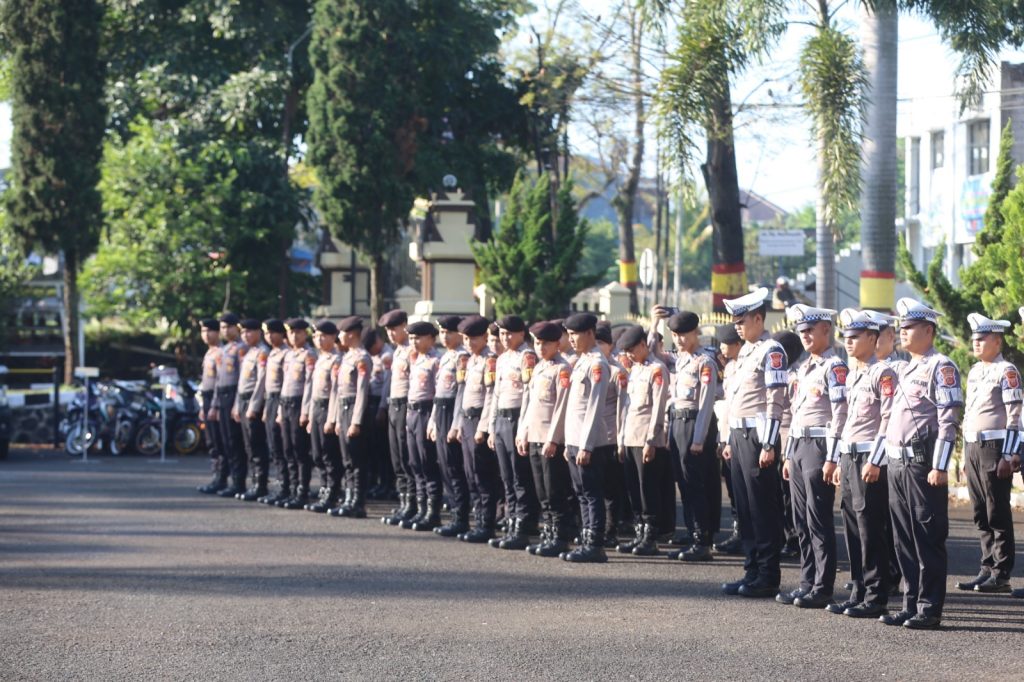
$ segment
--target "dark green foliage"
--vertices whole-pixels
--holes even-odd
[[[498,228],[489,241],[474,245],[474,252],[482,281],[495,300],[497,314],[518,314],[529,320],[545,320],[565,315],[572,296],[597,282],[597,277],[584,276],[578,271],[589,229],[587,221],[579,219],[571,192],[571,182],[565,183],[557,192],[557,218],[552,225],[549,176],[545,174],[532,181],[521,174],[514,183]]]

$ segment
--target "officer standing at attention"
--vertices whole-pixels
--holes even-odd
[[[219,318],[221,338],[224,342],[217,360],[217,376],[214,407],[210,418],[218,423],[221,443],[231,474],[231,485],[217,493],[220,497],[233,497],[245,492],[246,468],[246,458],[240,424],[230,417],[237,396],[241,361],[248,347],[239,340],[239,317],[233,313],[226,313]]]
[[[668,397],[668,370],[649,350],[646,332],[637,324],[626,329],[618,341],[633,362],[623,403],[624,419],[619,435],[618,446],[620,453],[624,452],[626,465],[635,469],[636,474],[629,477],[633,484],[628,488],[635,517],[639,513],[643,528],[638,541],[619,545],[618,551],[641,556],[653,556],[659,553],[657,542],[658,532],[657,522],[663,497],[661,487],[666,478],[671,476],[665,420]]]
[[[902,611],[879,618],[886,625],[900,625],[912,629],[937,629],[940,625],[946,590],[947,566],[946,540],[948,533],[948,470],[956,441],[958,413],[964,402],[958,369],[952,361],[934,349],[939,313],[910,298],[897,300],[901,345],[911,356],[911,360],[900,372],[886,433],[886,450],[889,460],[890,507],[897,554],[906,587]]]
[[[567,318],[564,324],[569,333],[570,343],[578,356],[570,377],[570,388],[563,393],[552,420],[551,429],[546,439],[544,455],[549,456],[557,452],[559,442],[565,444],[564,456],[569,464],[570,473],[580,506],[582,519],[581,546],[559,556],[565,561],[586,563],[602,563],[607,561],[604,546],[606,515],[604,500],[604,470],[613,462],[615,443],[608,439],[608,430],[604,423],[604,402],[610,375],[609,366],[596,346],[595,332],[598,318],[590,313],[578,313]]]
[[[246,501],[254,501],[266,495],[269,472],[267,434],[262,418],[265,395],[265,371],[270,349],[262,340],[261,325],[258,320],[249,318],[242,321],[243,341],[248,348],[242,360],[238,392],[231,416],[233,420],[240,422],[251,478],[250,488],[243,493],[238,494],[237,498]]]
[[[561,395],[569,386],[571,368],[559,351],[563,328],[551,322],[540,322],[530,329],[535,340],[534,348],[541,361],[533,369],[532,375],[524,390],[522,412],[515,439],[518,455],[529,460],[540,506],[543,524],[540,532],[541,542],[525,547],[532,555],[555,558],[568,549],[572,513],[569,505],[571,485],[568,464],[564,457],[562,443],[556,443],[556,452],[546,456],[543,451],[557,403]]]
[[[809,355],[797,371],[795,395],[792,402],[792,422],[789,430],[782,475],[790,484],[794,524],[798,537],[801,561],[800,587],[794,591],[777,596],[777,601],[803,608],[822,609],[832,602],[837,563],[835,527],[833,517],[835,490],[833,476],[839,461],[839,442],[847,417],[847,382],[848,366],[832,349],[834,310],[795,304],[787,308],[787,317],[795,323],[804,349]]]
[[[259,499],[260,503],[273,505],[280,501],[285,501],[290,498],[293,481],[282,443],[281,426],[278,419],[280,395],[283,379],[283,364],[289,349],[286,340],[286,331],[283,321],[271,318],[264,321],[262,327],[270,349],[267,359],[264,375],[264,392],[265,398],[262,419],[266,433],[269,458],[273,461],[278,477],[278,488]]]
[[[229,471],[229,464],[220,437],[219,424],[211,418],[211,414],[216,415],[214,402],[217,376],[217,364],[221,351],[219,324],[216,319],[205,319],[200,322],[202,339],[207,346],[202,363],[202,374],[199,388],[201,404],[199,418],[203,424],[206,443],[211,459],[212,477],[209,483],[197,488],[198,492],[206,494],[217,494],[226,488]]]
[[[1011,593],[1009,577],[1014,565],[1015,541],[1010,499],[1014,455],[1018,447],[1022,400],[1021,378],[1018,369],[1002,357],[1004,334],[1013,325],[1007,320],[993,320],[977,313],[971,313],[967,318],[971,328],[973,353],[978,360],[968,373],[966,407],[963,423],[963,434],[965,445],[965,469],[975,524],[981,540],[981,568],[975,580],[956,583],[957,589],[988,593]]]
[[[337,436],[340,451],[345,491],[345,498],[339,506],[328,510],[329,515],[355,518],[366,518],[365,506],[368,464],[367,441],[365,430],[372,418],[370,410],[370,378],[372,361],[362,342],[363,330],[363,319],[357,316],[351,316],[342,320],[339,325],[342,341],[347,349],[338,368],[329,408],[329,425]]]
[[[284,376],[280,395],[278,419],[282,433],[282,443],[291,473],[293,488],[291,498],[275,503],[280,507],[293,510],[303,509],[308,497],[313,463],[310,454],[310,437],[306,428],[309,422],[309,408],[308,399],[311,394],[312,379],[317,359],[316,353],[308,344],[308,322],[300,318],[293,318],[285,322],[290,348],[283,363]]]
[[[776,462],[780,426],[787,387],[787,358],[783,347],[771,338],[765,328],[766,302],[771,293],[763,287],[740,298],[723,301],[733,318],[737,332],[746,342],[738,355],[734,389],[728,407],[730,438],[722,456],[730,459],[740,530],[745,552],[744,578],[722,585],[725,593],[759,598],[776,596],[781,577],[780,556],[782,533],[778,470]]]
[[[319,469],[321,481],[317,501],[305,505],[305,509],[317,513],[325,513],[338,503],[342,474],[341,454],[330,413],[331,400],[335,381],[342,356],[337,348],[338,328],[332,321],[326,319],[317,321],[314,326],[315,332],[314,340],[318,352],[312,375],[309,398],[309,421],[306,427],[310,436],[311,452],[313,463]]]
[[[456,401],[460,386],[459,375],[460,367],[465,367],[462,358],[468,358],[468,352],[463,345],[463,338],[457,329],[463,318],[452,315],[438,318],[441,340],[445,350],[437,366],[434,401],[427,430],[428,439],[434,443],[451,514],[451,523],[434,528],[434,532],[446,537],[455,537],[468,531],[470,496],[461,446],[452,430],[455,415]]]
[[[394,348],[390,367],[391,379],[385,390],[383,398],[388,410],[389,451],[396,479],[395,483],[399,498],[399,507],[391,516],[383,517],[381,522],[390,525],[398,525],[415,517],[419,511],[416,500],[415,480],[409,459],[406,423],[409,385],[410,356],[412,349],[409,343],[407,328],[408,317],[404,311],[395,308],[380,317],[378,324],[386,329],[390,341]]]
[[[699,318],[694,312],[680,311],[669,317],[667,324],[678,352],[669,401],[671,453],[678,459],[686,492],[686,499],[692,510],[695,530],[691,547],[687,550],[678,550],[669,554],[669,558],[691,562],[712,560],[713,537],[720,525],[721,507],[721,471],[717,451],[718,430],[714,410],[718,382],[716,362],[701,350],[699,338]]]
[[[402,528],[429,532],[439,525],[443,487],[436,449],[426,436],[434,401],[436,376],[441,354],[435,347],[438,332],[436,327],[428,322],[422,321],[410,324],[408,330],[412,347],[406,428],[410,459],[414,475],[418,512],[416,516],[400,524]]]
[[[604,405],[603,416],[609,442],[617,444],[621,418],[624,413],[622,407],[628,385],[629,373],[611,354],[614,346],[610,324],[605,321],[599,321],[595,331],[596,346],[610,366],[610,373]],[[605,468],[604,484],[606,515],[605,548],[615,548],[618,544],[618,531],[620,524],[631,514],[625,481],[624,457],[616,446],[614,455]]]
[[[851,370],[847,383],[847,417],[840,439],[841,465],[833,480],[842,488],[841,510],[850,562],[851,592],[847,601],[829,604],[826,608],[829,612],[857,618],[878,617],[885,613],[890,589],[890,562],[888,481],[884,440],[897,381],[896,373],[888,364],[880,362],[875,353],[880,324],[868,313],[846,308],[839,315]]]
[[[527,546],[529,536],[535,533],[539,511],[539,506],[529,459],[517,456],[515,438],[521,413],[524,387],[530,380],[537,357],[531,345],[525,342],[526,325],[521,317],[507,314],[497,322],[502,345],[507,350],[498,357],[488,444],[496,453],[505,492],[506,536],[489,541],[492,547],[504,549],[522,549]]]
[[[453,437],[461,443],[474,520],[474,528],[457,536],[460,540],[471,543],[485,543],[493,537],[498,499],[501,495],[501,484],[494,456],[487,445],[486,416],[490,408],[496,369],[496,359],[488,346],[488,319],[478,315],[471,315],[461,321],[457,329],[463,336],[470,355],[459,357],[460,367],[457,373],[458,389],[455,414],[449,437]]]
[[[385,387],[390,384],[390,368],[392,361],[392,348],[386,344],[374,328],[364,328],[361,338],[362,347],[370,354],[372,365],[369,384],[370,396],[367,415],[365,441],[369,474],[367,495],[368,499],[389,499],[394,492],[394,475],[388,447],[388,413],[387,406],[383,401]]]

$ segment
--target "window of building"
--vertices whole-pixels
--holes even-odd
[[[990,120],[984,120],[974,121],[968,124],[968,151],[969,175],[976,175],[988,172],[989,168],[989,134]]]
[[[944,163],[944,131],[936,131],[931,133],[931,170],[943,167]]]

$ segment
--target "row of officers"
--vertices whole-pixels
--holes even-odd
[[[916,629],[939,628],[947,589],[948,473],[966,399],[957,366],[934,348],[939,313],[910,298],[897,302],[898,317],[847,308],[838,314],[846,353],[836,354],[833,310],[796,305],[787,310],[796,331],[770,335],[765,328],[767,288],[725,302],[734,324],[717,328],[718,349],[701,347],[698,315],[655,305],[651,330],[636,325],[614,330],[587,312],[530,326],[513,314],[492,323],[479,315],[410,323],[399,309],[378,319],[388,341],[357,317],[316,323],[312,346],[306,320],[241,320],[232,313],[201,323],[206,344],[200,402],[215,474],[200,492],[344,517],[365,518],[367,494],[385,494],[392,484],[400,502],[383,523],[571,562],[605,562],[607,549],[643,556],[656,555],[675,527],[675,487],[682,498],[686,533],[674,536],[670,558],[690,562],[711,561],[712,549],[744,555],[743,577],[721,586],[726,594],[758,598]],[[1011,476],[1020,466],[1022,388],[1017,369],[1000,355],[1009,322],[971,314],[976,363],[970,372],[962,428],[967,478],[982,550],[979,576],[956,587],[979,592],[1009,593],[1015,551],[1010,500]],[[850,593],[841,601],[835,594],[837,546],[832,512],[838,489],[851,570]],[[798,561],[800,580],[793,590],[781,590],[780,560],[789,548]],[[721,523],[723,477],[733,512],[733,536],[714,546]],[[278,488],[267,489],[271,461],[276,464]],[[902,591],[902,608],[890,613],[887,602]],[[663,349],[662,324],[672,336],[674,351]],[[312,497],[313,468],[320,472],[319,492]],[[902,353],[894,352],[897,324]],[[632,538],[618,537],[632,524]],[[445,499],[450,518],[441,522]]]

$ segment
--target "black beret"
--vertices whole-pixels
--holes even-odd
[[[499,332],[499,325],[495,322],[491,322],[488,327],[488,331],[489,335],[494,336],[498,336]]]
[[[246,318],[239,323],[241,327],[246,330],[259,331],[261,328],[261,324],[259,320],[252,318]]]
[[[406,312],[400,309],[396,309],[384,313],[379,319],[379,325],[388,328],[396,327],[406,323],[408,320],[408,316]]]
[[[364,326],[364,320],[359,316],[350,316],[341,320],[338,325],[339,330],[345,332],[362,330]]]
[[[730,345],[742,342],[737,332],[734,325],[730,324],[717,325],[715,331],[715,336],[718,342]]]
[[[638,325],[631,325],[622,334],[619,340],[619,346],[624,350],[628,350],[642,343],[646,343],[647,337],[646,333],[642,326]]]
[[[211,318],[207,318],[200,321],[200,325],[202,329],[206,330],[215,331],[219,331],[219,324],[217,320]]]
[[[323,319],[315,322],[314,327],[316,331],[322,333],[322,334],[337,335],[339,330],[335,323],[327,319]]]
[[[699,317],[695,313],[688,311],[680,311],[669,317],[668,322],[668,328],[673,332],[681,334],[687,333],[696,329],[700,323]]]
[[[548,342],[556,341],[560,341],[563,333],[562,327],[552,322],[538,322],[531,327],[529,331],[537,340]]]
[[[365,350],[369,350],[376,344],[379,339],[377,331],[372,328],[366,328],[362,331],[361,342]]]
[[[564,324],[565,320],[564,318],[556,318],[549,321],[559,326],[564,328]]]
[[[596,328],[598,318],[594,315],[590,313],[577,313],[568,317],[565,321],[563,326],[569,331],[582,332],[588,331]]]
[[[516,315],[505,315],[496,322],[499,328],[511,332],[526,332],[526,323],[522,318]]]
[[[490,323],[486,318],[479,315],[471,315],[461,320],[456,330],[468,337],[478,337],[487,334]]]
[[[597,341],[609,344],[609,345],[613,344],[613,334],[611,324],[606,321],[599,321],[595,329],[595,337]]]
[[[459,331],[459,326],[462,319],[460,316],[452,315],[437,317],[437,324],[442,329],[451,332],[455,332]]]
[[[305,319],[301,318],[291,318],[284,323],[287,330],[304,330],[309,327],[309,323]]]
[[[437,328],[431,323],[423,321],[418,321],[409,325],[407,329],[409,335],[418,336],[437,336],[438,332]]]
[[[283,321],[275,318],[269,318],[263,322],[263,331],[269,333],[273,332],[285,334],[286,329]]]
[[[775,333],[772,338],[782,346],[786,353],[789,365],[792,366],[801,356],[805,352],[800,338],[796,333],[786,330]]]
[[[228,325],[238,325],[240,320],[238,315],[230,312],[226,312],[219,317],[219,322],[224,323]]]

